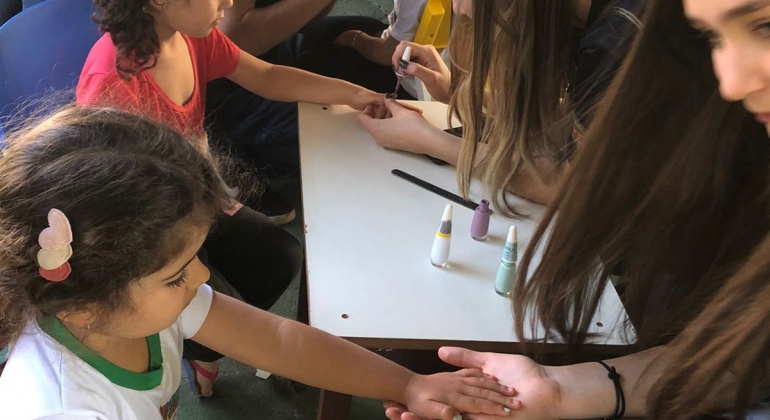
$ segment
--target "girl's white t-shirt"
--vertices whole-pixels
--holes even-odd
[[[415,35],[421,19],[427,0],[394,0],[394,6],[393,11],[388,15],[389,27],[382,33],[382,38],[389,36],[399,41],[413,41]]]
[[[148,339],[150,354],[150,373],[138,374],[124,370],[101,358],[81,344],[55,319],[30,322],[23,336],[14,344],[7,364],[0,379],[0,417],[17,420],[45,419],[50,420],[168,420],[175,419],[181,378],[182,340],[194,336],[199,330],[207,316],[212,302],[213,292],[209,286],[204,285],[199,288],[196,296],[173,325]]]

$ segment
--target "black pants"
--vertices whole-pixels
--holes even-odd
[[[211,275],[208,283],[218,292],[241,299],[245,302],[267,311],[282,294],[302,267],[303,254],[301,245],[293,236],[261,214],[247,207],[243,207],[232,217],[222,214],[198,255],[202,262],[209,268]],[[209,362],[219,359],[222,355],[190,340],[184,340],[184,358]]]
[[[321,75],[342,79],[380,93],[393,92],[396,82],[396,77],[391,65],[381,65],[370,61],[351,48],[332,44],[333,40],[346,30],[360,30],[372,36],[379,36],[388,25],[376,19],[367,17],[336,16],[338,17],[327,17],[312,27],[305,35],[302,45],[302,52],[297,59],[297,67]],[[402,99],[415,99],[402,88],[398,92],[398,97]]]
[[[205,113],[205,121],[210,130],[211,138],[220,149],[228,150],[271,179],[297,176],[299,169],[298,112],[296,103],[274,101],[255,94],[226,79],[218,79],[208,83]],[[273,64],[294,67],[301,35],[297,34],[281,43],[258,58]]]

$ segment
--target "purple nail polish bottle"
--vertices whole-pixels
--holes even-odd
[[[475,211],[471,226],[471,238],[478,241],[482,241],[486,240],[489,226],[490,215],[489,204],[488,200],[481,200]]]

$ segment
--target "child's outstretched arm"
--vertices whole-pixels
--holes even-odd
[[[299,101],[323,104],[342,104],[347,105],[357,110],[363,110],[368,104],[382,104],[385,96],[362,87],[342,80],[325,77],[291,67],[273,65],[241,51],[239,61],[235,70],[228,78],[251,92],[272,100],[288,102],[295,102]]]
[[[215,293],[208,317],[193,340],[242,362],[316,387],[359,396],[396,401],[408,407],[410,411],[426,419],[451,420],[460,412],[506,415],[506,409],[518,409],[520,403],[512,398],[515,391],[500,385],[489,377],[481,377],[478,371],[465,371],[463,375],[448,373],[426,376],[416,374],[363,348],[339,338],[291,320],[281,318],[228,297]]]

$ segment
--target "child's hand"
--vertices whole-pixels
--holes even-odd
[[[442,132],[430,123],[419,113],[405,107],[392,99],[388,99],[383,106],[369,106],[359,117],[359,122],[372,136],[379,146],[389,149],[401,150],[413,153],[425,153],[431,149],[430,141]]]
[[[447,103],[450,97],[449,91],[451,78],[451,73],[438,52],[434,46],[430,45],[422,45],[409,42],[401,42],[397,47],[392,57],[392,63],[394,68],[398,68],[398,64],[407,46],[412,47],[412,51],[410,63],[406,70],[406,73],[421,80],[434,100]]]
[[[410,381],[405,390],[403,400],[410,412],[425,419],[457,420],[460,413],[478,413],[491,415],[506,416],[510,411],[520,409],[520,402],[512,397],[516,394],[515,389],[501,385],[489,376],[476,369],[465,369],[454,373],[443,373],[427,376],[415,374]]]
[[[456,366],[483,370],[487,375],[493,375],[502,384],[516,387],[516,397],[518,401],[516,417],[537,420],[551,420],[559,418],[569,418],[559,414],[563,398],[562,389],[558,383],[545,367],[524,356],[492,353],[481,353],[462,348],[444,347],[439,350],[439,356],[443,361]],[[398,404],[385,402],[386,416],[391,420],[419,420],[425,417]],[[484,414],[467,415],[467,419],[478,420],[502,420],[495,416]]]
[[[385,98],[384,94],[379,94],[367,89],[361,88],[355,95],[352,100],[348,105],[352,108],[357,110],[362,111],[370,105],[375,106],[379,106],[384,104]]]

